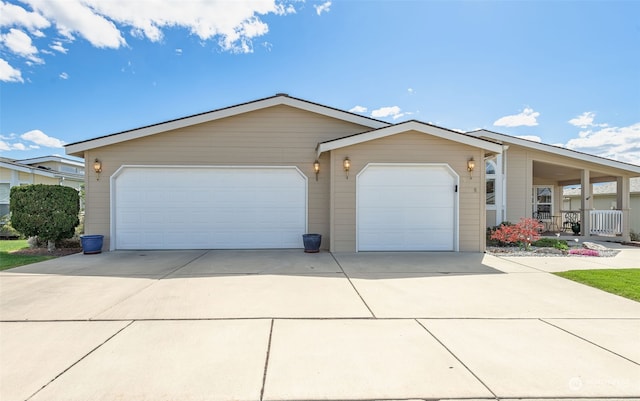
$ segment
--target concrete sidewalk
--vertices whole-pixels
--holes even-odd
[[[624,249],[616,258],[500,258],[484,254],[418,253],[305,254],[299,251],[206,251],[114,252],[97,255],[76,255],[0,272],[0,400],[250,400],[535,399],[640,399],[640,304],[548,274],[562,266],[567,269],[603,266],[640,267],[640,249]]]

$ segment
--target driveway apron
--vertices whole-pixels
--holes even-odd
[[[472,253],[413,253],[305,254],[301,250],[255,251],[143,251],[109,252],[98,255],[75,255],[0,272],[0,400],[237,400],[548,399],[640,399],[640,304],[551,275],[547,270],[593,267],[640,267],[638,254],[625,249],[614,259],[593,261],[580,258],[502,258]]]

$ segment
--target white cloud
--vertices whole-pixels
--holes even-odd
[[[70,40],[74,39],[75,32],[87,40],[94,46],[100,48],[118,48],[126,44],[126,43],[119,30],[112,21],[94,12],[94,7],[88,2],[77,0],[62,1],[50,0],[25,0],[32,8],[53,23],[56,27],[59,33]]]
[[[27,148],[24,144],[17,142],[19,143],[10,143],[0,140],[0,151],[8,151],[19,150],[23,151],[28,149]]]
[[[531,135],[519,135],[521,136],[516,136],[516,137],[527,140],[537,142],[542,142],[542,140],[539,136]]]
[[[570,124],[580,128],[594,127],[606,127],[608,124],[594,124],[595,114],[594,112],[584,112],[579,116],[572,119],[568,121]]]
[[[332,3],[331,1],[327,1],[320,5],[314,5],[314,7],[316,10],[317,15],[321,15],[324,12],[329,12],[331,7]]]
[[[38,49],[34,46],[33,46],[31,37],[19,29],[11,28],[8,33],[0,35],[0,43],[2,43],[10,50],[14,53],[36,63],[42,63],[42,59],[36,56]]]
[[[567,148],[604,157],[613,159],[624,162],[640,165],[640,122],[626,127],[605,127],[600,129],[583,131],[579,133],[579,137],[569,140],[566,145]]]
[[[368,109],[366,107],[357,105],[355,106],[349,110],[349,112],[356,113],[366,113]]]
[[[129,27],[132,35],[138,38],[146,38],[154,43],[162,40],[164,28],[172,27],[185,28],[204,41],[218,36],[220,46],[225,50],[237,52],[252,52],[252,38],[264,35],[268,32],[268,25],[261,20],[259,16],[270,14],[283,15],[295,13],[293,6],[280,4],[273,0],[218,2],[199,0],[185,2],[156,0],[140,1],[116,0],[109,1],[99,0],[69,0],[65,1],[45,0],[24,0],[37,11],[54,23],[59,33],[68,38],[72,38],[76,34],[84,38],[96,47],[118,48],[127,44],[120,29],[116,24]]]
[[[59,52],[65,54],[68,52],[68,49],[64,47],[64,46],[61,41],[54,41],[49,47],[54,50]]]
[[[24,81],[21,75],[21,71],[11,66],[8,62],[1,58],[0,59],[0,81],[9,82],[24,82]]]
[[[375,118],[383,118],[390,117],[394,119],[394,120],[399,118],[403,116],[404,114],[398,106],[392,106],[390,107],[383,107],[372,111],[371,116]]]
[[[21,135],[20,137],[24,140],[29,141],[41,146],[53,148],[61,148],[64,146],[64,142],[56,138],[48,136],[39,130],[32,130]]]
[[[531,108],[526,107],[521,113],[514,115],[510,115],[500,118],[493,123],[494,126],[514,127],[523,126],[534,126],[538,125],[537,118],[540,114],[539,112],[536,112]]]
[[[50,27],[50,22],[41,15],[35,12],[30,12],[19,6],[1,1],[0,2],[0,27],[17,26],[24,27],[35,35],[41,37],[42,32],[39,30]]]
[[[69,76],[66,72],[62,72],[59,76],[61,79],[66,80],[70,77]]]
[[[176,48],[175,50],[175,54],[177,55],[181,55],[183,54],[183,50],[180,48]]]
[[[170,28],[185,29],[205,42],[213,39],[224,51],[239,53],[253,53],[253,40],[268,33],[270,27],[261,19],[268,15],[286,15],[296,13],[293,0],[254,0],[220,1],[201,0],[179,1],[157,0],[134,1],[124,0],[21,0],[25,7],[0,1],[0,27],[5,28],[0,36],[0,43],[10,52],[28,59],[27,65],[44,62],[37,56],[38,50],[32,43],[31,37],[42,38],[46,36],[46,30],[54,30],[62,40],[56,40],[40,53],[51,55],[50,49],[63,54],[68,53],[63,41],[71,42],[79,38],[85,38],[93,47],[118,49],[127,45],[124,32],[128,31],[136,38],[159,42],[163,39],[163,30]],[[24,82],[19,74],[3,65],[4,71],[1,79],[5,81]],[[316,10],[328,11],[332,2],[327,1]],[[32,11],[26,11],[29,6]]]
[[[409,94],[414,94],[415,92],[416,91],[412,88],[408,88],[407,90]]]

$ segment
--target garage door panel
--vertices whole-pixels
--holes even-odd
[[[376,251],[445,250],[453,250],[455,246],[455,225],[456,198],[454,190],[456,178],[445,165],[417,165],[400,164],[396,165],[370,165],[358,175],[357,192],[357,219],[358,251]]]
[[[306,230],[306,180],[296,168],[223,168],[127,167],[114,179],[115,195],[115,232],[117,249],[190,249],[213,248],[235,249],[254,248],[302,248],[301,236]]]

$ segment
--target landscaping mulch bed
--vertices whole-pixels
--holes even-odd
[[[598,250],[599,256],[586,256],[574,254],[570,254],[566,252],[563,252],[554,248],[549,248],[543,247],[541,248],[531,247],[531,250],[527,251],[517,247],[486,247],[486,253],[496,256],[506,256],[543,257],[614,257],[621,251],[613,249]]]
[[[82,252],[82,248],[57,248],[52,252],[48,252],[47,248],[30,248],[28,249],[24,249],[12,252],[10,254],[21,255],[44,256],[55,256],[60,257]]]

